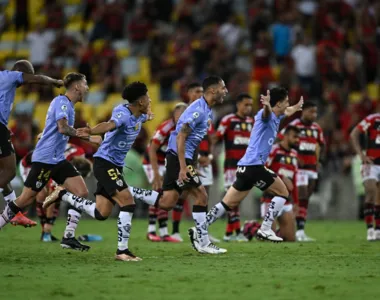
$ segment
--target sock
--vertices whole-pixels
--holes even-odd
[[[43,204],[44,203],[36,202],[36,210],[37,216],[38,216],[40,220],[40,224],[42,227],[43,230],[45,223],[46,225],[46,215],[44,210],[42,206]]]
[[[71,193],[70,193],[65,190],[64,190],[60,192],[60,196],[62,200],[68,203],[74,207],[76,209],[81,212],[85,212],[93,218],[95,218],[95,213],[96,203],[84,198],[76,196]]]
[[[364,203],[364,219],[367,226],[367,229],[372,228],[373,228],[374,214],[374,204],[370,203]]]
[[[168,212],[164,210],[160,209],[159,208],[158,214],[159,232],[161,237],[169,235],[168,234],[168,229],[167,225],[168,217]]]
[[[180,233],[179,232],[179,227],[182,215],[183,209],[184,207],[182,203],[177,203],[173,210],[172,215],[173,223],[173,227],[172,234]]]
[[[128,249],[128,244],[130,235],[132,218],[136,206],[137,205],[133,204],[132,205],[128,205],[120,208],[120,211],[117,224],[118,224],[118,250],[122,251]]]
[[[286,201],[286,198],[279,196],[275,196],[272,200],[268,208],[268,210],[266,214],[262,223],[261,227],[264,231],[267,230],[271,230],[272,224],[273,222],[284,205]]]
[[[232,220],[234,216],[234,211],[232,210],[227,212],[227,223],[225,235],[227,236],[231,236],[233,233],[234,229],[234,225]]]
[[[208,233],[208,226],[206,218],[207,206],[193,205],[193,210],[192,215],[196,226],[197,236],[198,241],[201,247],[207,246],[210,243]]]
[[[213,223],[219,218],[223,216],[226,211],[230,211],[230,208],[222,201],[218,203],[207,213],[207,218],[206,216],[207,221],[207,225],[209,226]]]
[[[11,201],[15,201],[17,198],[15,192],[16,191],[13,191],[7,195],[4,195],[3,193],[4,199],[7,202],[5,203],[9,203]]]
[[[140,188],[137,188],[130,186],[128,188],[135,200],[139,200],[149,205],[155,205],[156,201],[157,201],[161,194],[158,192],[152,190],[148,190]]]
[[[380,205],[375,205],[374,209],[375,225],[375,230],[380,230]]]
[[[150,207],[149,205],[149,218],[148,233],[155,233],[156,231],[157,212],[158,209],[155,207],[151,205]]]
[[[299,201],[298,208],[298,212],[296,218],[297,230],[304,230],[305,225],[306,221],[308,205],[309,203],[308,199],[300,199]]]
[[[6,206],[3,211],[0,215],[0,229],[4,227],[7,223],[9,223],[12,218],[20,211],[21,211],[21,208],[18,207],[14,202],[15,201],[10,201]]]
[[[237,236],[238,235],[241,233],[240,215],[240,210],[238,205],[234,210],[235,211],[235,215],[234,230]]]
[[[73,209],[69,209],[68,212],[66,227],[64,233],[64,238],[71,238],[75,237],[75,231],[78,225],[79,219],[80,221],[81,214],[77,211]]]

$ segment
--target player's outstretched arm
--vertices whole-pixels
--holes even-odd
[[[190,124],[184,123],[182,127],[179,133],[178,132],[176,143],[177,141],[177,152],[180,165],[180,167],[179,180],[183,182],[184,181],[188,181],[189,179],[186,174],[187,173],[187,169],[185,157],[185,142],[192,129],[189,125]]]
[[[37,75],[25,73],[23,73],[23,79],[24,83],[35,84],[49,85],[53,85],[57,87],[60,87],[64,85],[63,81],[61,80],[54,79],[48,76],[42,75]]]
[[[357,126],[351,131],[350,137],[351,143],[355,151],[360,157],[363,163],[366,164],[372,164],[373,162],[373,161],[370,157],[366,156],[363,152],[363,149],[361,148],[359,139],[360,135],[360,131]]]
[[[88,127],[78,128],[77,131],[77,136],[81,138],[85,138],[90,136],[93,135],[98,136],[96,135],[101,135],[107,132],[114,130],[116,127],[115,121],[111,120],[107,122],[103,122],[98,124],[92,128]]]
[[[270,116],[272,112],[272,108],[270,104],[270,92],[271,91],[267,90],[267,95],[261,95],[260,100],[263,106],[264,111],[263,112],[262,117],[263,119],[267,119]]]
[[[68,122],[66,118],[63,118],[57,121],[58,127],[58,131],[62,134],[66,135],[67,136],[76,137],[77,135],[77,130],[74,128],[70,126],[69,126]]]
[[[285,112],[285,116],[289,117],[290,116],[297,112],[298,111],[302,111],[303,103],[304,103],[303,96],[301,96],[300,101],[296,104],[287,108],[286,108]]]

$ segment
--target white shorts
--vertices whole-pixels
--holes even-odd
[[[293,209],[293,204],[289,203],[290,204],[285,204],[281,210],[280,211],[277,217],[279,217],[283,215],[285,213],[291,212]],[[271,203],[261,203],[261,218],[264,218],[268,210],[269,204]]]
[[[20,175],[21,175],[23,182],[25,182],[29,173],[31,169],[30,167],[25,167],[23,166],[21,161],[20,160],[19,167]]]
[[[365,182],[366,180],[373,179],[377,181],[377,182],[380,181],[380,165],[366,164],[365,165],[361,165],[360,172],[361,170],[362,181]]]
[[[199,176],[199,177],[201,181],[204,186],[209,186],[213,184],[213,169],[211,163],[209,166],[203,167],[199,166],[198,169],[199,173],[203,176]]]
[[[299,169],[297,173],[297,186],[308,186],[309,183],[309,179],[314,179],[314,180],[318,179],[318,172],[316,171],[309,170]]]
[[[226,169],[224,173],[224,185],[226,192],[230,186],[231,187],[236,180],[236,169]]]
[[[143,164],[143,168],[146,175],[149,183],[152,184],[154,177],[154,173],[151,165],[149,165]],[[159,172],[160,176],[163,176],[164,174],[166,169],[164,165],[159,165]]]

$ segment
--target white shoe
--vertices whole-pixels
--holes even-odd
[[[374,228],[369,228],[367,231],[367,241],[375,241],[377,236],[375,232]]]
[[[196,249],[199,253],[206,254],[223,254],[227,252],[227,249],[220,248],[214,244],[210,242],[207,246],[202,247],[199,245],[198,249]]]
[[[222,242],[218,239],[209,234],[209,239],[211,243],[219,243]]]
[[[183,239],[179,233],[174,233],[176,234],[172,234],[171,237],[181,242],[183,242]]]
[[[258,239],[264,240],[268,240],[274,242],[282,242],[283,240],[283,239],[277,236],[272,229],[266,230],[264,231],[261,227],[257,232],[256,236],[257,236]]]
[[[194,250],[197,251],[198,251],[199,246],[200,248],[197,238],[197,234],[196,229],[195,227],[191,227],[188,231],[188,235],[190,239],[190,241]]]
[[[224,235],[223,240],[225,242],[231,242],[236,241],[236,236],[232,235]]]
[[[240,242],[248,242],[249,240],[245,237],[243,233],[240,233],[236,236],[235,241]]]
[[[380,230],[378,229],[376,230],[375,231],[375,238],[376,240],[380,240]]]
[[[316,240],[307,236],[304,231],[305,230],[297,230],[296,235],[296,241],[301,242],[315,242]]]

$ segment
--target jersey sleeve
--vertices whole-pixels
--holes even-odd
[[[142,117],[142,123],[145,123],[148,119],[148,115],[147,114],[143,114]]]
[[[367,132],[368,128],[371,126],[372,122],[372,118],[369,116],[368,116],[362,120],[356,127],[361,133],[363,133]]]
[[[163,144],[170,133],[170,130],[172,126],[170,126],[166,123],[162,123],[157,129],[152,138],[152,143],[154,143],[158,145],[162,145]]]
[[[222,139],[226,133],[226,132],[230,125],[230,118],[227,116],[221,120],[221,121],[218,127],[216,133],[216,137],[217,135],[218,139]]]
[[[203,112],[196,110],[184,116],[183,124],[188,124],[190,128],[194,131],[197,125],[203,121],[204,121],[205,117],[205,115]]]
[[[112,115],[110,121],[113,121],[116,125],[117,129],[118,128],[126,124],[129,117],[125,112],[120,110],[116,108],[115,108],[112,113]]]
[[[286,125],[282,130],[278,132],[277,137],[280,141],[281,140],[285,137],[284,136],[286,129]]]
[[[58,121],[62,119],[67,119],[68,121],[68,111],[70,108],[70,104],[65,101],[54,102],[54,114],[57,122]]]
[[[324,135],[322,130],[319,126],[318,128],[318,142],[320,145],[324,145],[325,143]]]
[[[10,81],[14,84],[18,86],[22,84],[24,82],[23,78],[23,74],[22,72],[14,71],[9,71],[8,73],[8,77]]]

